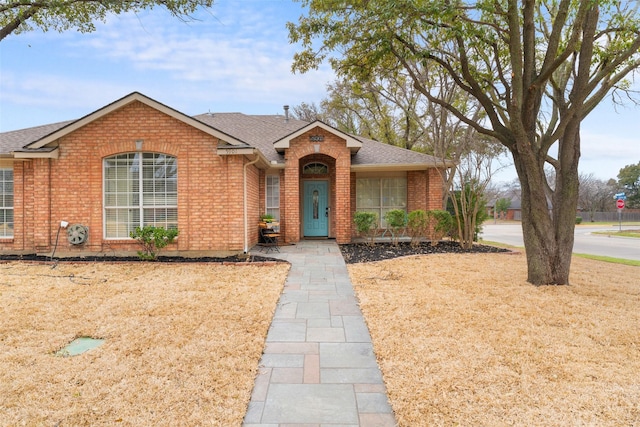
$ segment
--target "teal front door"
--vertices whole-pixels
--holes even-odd
[[[304,198],[303,202],[304,214],[303,218],[304,224],[303,228],[304,232],[304,236],[313,237],[324,237],[328,236],[329,211],[328,206],[328,181],[304,181]]]

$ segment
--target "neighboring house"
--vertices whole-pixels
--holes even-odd
[[[521,199],[518,197],[512,199],[509,207],[506,213],[506,220],[512,220],[521,221],[521,215],[522,211],[521,206]]]
[[[498,213],[495,209],[496,199],[491,200],[487,205],[487,213],[489,218],[493,218],[503,220],[521,220],[521,201],[519,197],[515,197],[510,199],[509,207],[506,212],[502,212]]]
[[[348,243],[356,236],[352,217],[356,210],[375,211],[381,216],[389,209],[440,209],[442,201],[441,169],[451,164],[427,155],[347,134],[318,121],[311,123],[289,118],[286,108],[284,115],[258,116],[237,113],[207,114],[191,117],[136,92],[114,102],[78,120],[0,133],[0,253],[49,253],[55,250],[60,256],[96,252],[127,252],[137,250],[137,244],[128,235],[138,225],[151,225],[179,228],[177,242],[166,249],[186,255],[206,252],[245,253],[258,242],[260,214],[269,213],[279,219],[281,235],[288,244],[307,238],[333,238],[339,243]]]

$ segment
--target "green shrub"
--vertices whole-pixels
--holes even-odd
[[[436,246],[443,237],[451,234],[454,228],[455,224],[453,216],[448,211],[440,210],[431,210],[426,213],[426,216],[428,225],[427,228],[427,236],[430,241],[432,246]]]
[[[482,230],[482,225],[485,220],[489,218],[486,207],[486,200],[483,193],[478,187],[478,183],[473,181],[464,184],[463,189],[451,192],[447,204],[447,211],[453,216],[455,223],[455,228],[451,234],[454,239],[458,239],[462,248],[466,249],[470,249],[478,237]]]
[[[385,212],[387,213],[384,216],[385,221],[392,234],[392,243],[397,246],[400,232],[406,226],[407,222],[407,216],[405,211],[400,209],[396,209]]]
[[[582,217],[578,216],[577,216],[575,220],[575,224],[581,224],[581,223],[583,219]]]
[[[356,211],[354,214],[354,222],[356,225],[357,230],[360,235],[365,236],[368,240],[369,244],[373,245],[375,242],[374,240],[376,232],[377,222],[378,219],[377,214],[372,212]]]
[[[141,227],[136,227],[134,231],[130,233],[130,237],[138,241],[143,250],[137,252],[140,259],[147,260],[156,260],[160,250],[175,240],[179,233],[177,229],[166,229],[162,227],[148,226]]]
[[[426,237],[426,233],[429,223],[428,219],[427,214],[424,210],[414,210],[409,213],[407,219],[407,227],[409,234],[411,238],[411,246],[418,246],[422,238]]]

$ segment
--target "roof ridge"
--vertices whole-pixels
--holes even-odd
[[[292,121],[301,122],[300,125],[301,127],[306,126],[309,122],[297,119],[293,119],[291,118],[287,119],[282,115],[276,114],[274,115],[246,115],[246,116],[254,119],[270,126],[284,127],[287,124],[292,124]],[[282,123],[277,123],[274,121],[269,121],[262,119],[266,117],[276,118],[282,118]]]

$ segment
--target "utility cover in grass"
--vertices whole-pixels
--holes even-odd
[[[55,353],[55,355],[65,357],[78,355],[95,348],[101,345],[104,341],[104,339],[96,339],[89,337],[79,337],[74,340],[64,347]]]

